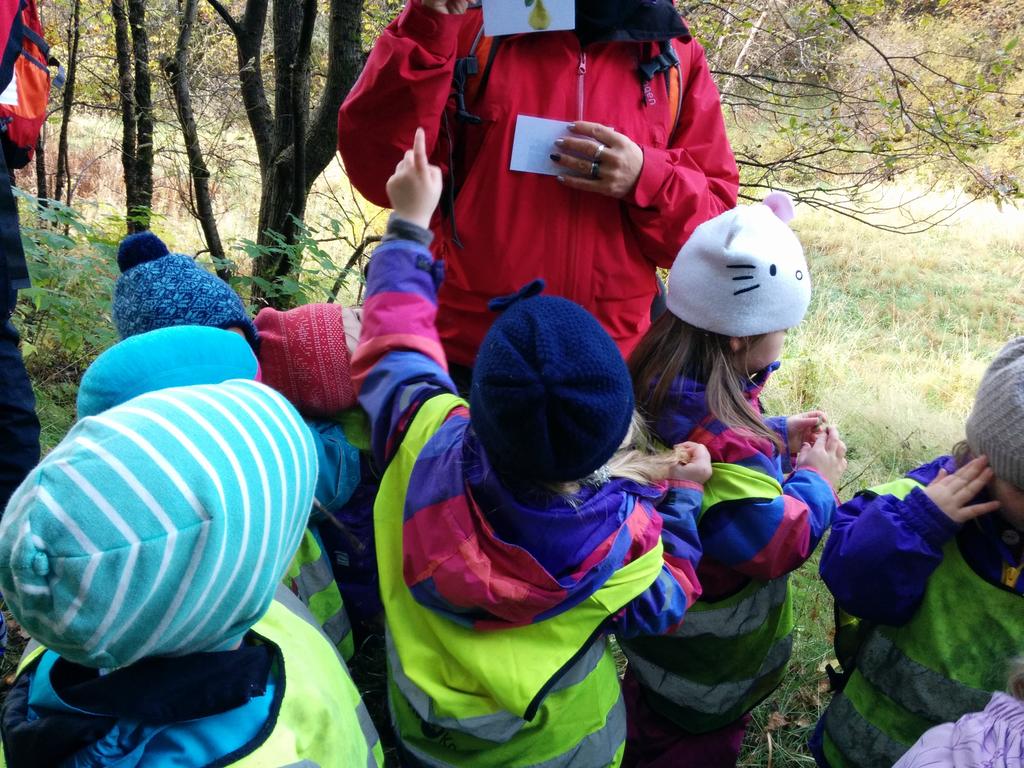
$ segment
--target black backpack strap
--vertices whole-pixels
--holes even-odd
[[[452,89],[455,100],[455,117],[457,121],[470,125],[479,125],[483,119],[470,111],[468,103],[477,101],[486,87],[498,49],[504,37],[496,37],[488,39],[486,59],[481,70],[479,56],[481,44],[486,40],[482,23],[466,56],[456,59],[453,75]],[[453,244],[461,249],[462,244],[459,238],[455,212],[455,199],[458,193],[455,180],[455,137],[457,132],[452,124],[447,111],[442,114],[442,129],[447,140],[449,169],[445,192],[441,202],[443,214],[451,226]],[[480,77],[473,88],[469,88],[471,77]]]
[[[467,92],[468,78],[480,75],[480,80],[476,88],[472,90],[472,101],[478,99],[486,87],[498,48],[504,38],[501,36],[490,39],[486,60],[481,70],[478,54],[481,43],[485,38],[482,24],[466,56],[456,60],[453,76],[453,92],[456,102],[456,117],[459,121],[476,125],[482,122],[481,118],[469,111],[467,100]]]
[[[23,26],[23,36],[38,47],[44,61],[49,60],[49,46],[45,40],[41,36],[28,26]]]
[[[666,91],[671,97],[672,91],[671,79],[674,71],[678,84],[672,125],[669,134],[670,139],[675,133],[681,119],[683,79],[682,66],[671,40],[659,40],[658,45],[659,53],[646,62],[641,62],[638,66],[642,90],[659,74],[665,78]]]
[[[658,75],[666,72],[674,67],[679,67],[679,59],[670,40],[658,41],[659,53],[649,60],[638,65],[642,82],[648,82]]]

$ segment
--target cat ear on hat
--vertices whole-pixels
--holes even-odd
[[[766,206],[783,222],[788,224],[795,216],[795,209],[793,200],[787,193],[779,191],[773,191],[768,194],[761,203]]]

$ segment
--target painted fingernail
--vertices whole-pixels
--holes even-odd
[[[556,162],[560,161],[561,155],[559,154],[553,153],[551,154],[550,155],[550,159]]]
[[[560,138],[556,139],[554,143],[558,146],[564,146],[565,142],[564,139]]]

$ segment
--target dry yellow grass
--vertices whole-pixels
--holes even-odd
[[[977,382],[992,355],[1008,339],[1024,332],[1024,213],[976,202],[945,225],[920,235],[902,236],[880,231],[825,211],[801,212],[795,224],[807,251],[815,291],[808,317],[787,339],[783,365],[765,395],[772,411],[784,412],[822,406],[842,429],[851,448],[850,478],[863,473],[860,485],[882,481],[915,462],[946,450],[962,436],[962,424],[971,406]]]

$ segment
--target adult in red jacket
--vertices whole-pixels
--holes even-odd
[[[577,0],[577,30],[517,35],[501,39],[486,78],[468,109],[482,120],[476,125],[458,119],[451,86],[457,58],[467,54],[480,27],[480,10],[467,7],[466,0],[409,0],[407,7],[379,38],[359,79],[339,112],[339,147],[352,183],[372,202],[386,206],[385,181],[421,126],[425,127],[433,162],[445,169],[450,187],[449,206],[433,220],[435,258],[446,260],[446,279],[440,291],[438,325],[450,363],[470,367],[493,318],[486,301],[514,291],[534,277],[546,278],[548,292],[566,297],[591,310],[627,356],[649,326],[650,305],[657,292],[655,266],[669,267],[682,244],[699,224],[735,206],[739,173],[724,130],[719,97],[700,44],[693,41],[670,0]],[[575,122],[572,136],[550,150],[563,167],[595,172],[599,178],[554,177],[508,170],[517,115],[522,114]],[[642,80],[638,66],[660,55],[659,41],[670,41],[681,63],[681,116],[675,129],[667,77]]]

